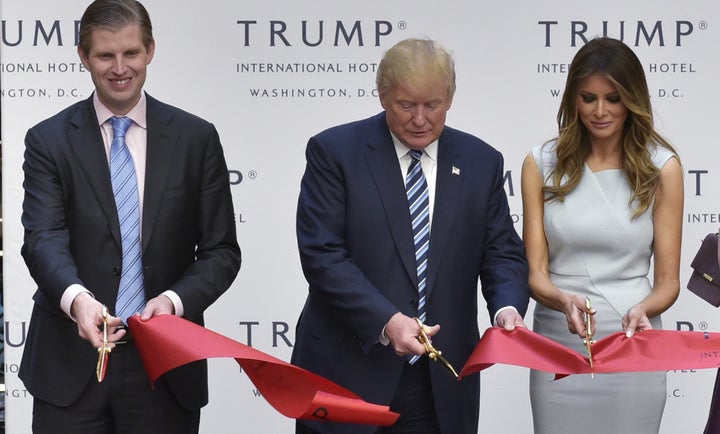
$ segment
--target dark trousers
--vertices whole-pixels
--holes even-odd
[[[133,343],[115,346],[109,357],[105,380],[99,384],[94,374],[78,400],[68,407],[59,407],[38,399],[33,401],[33,434],[165,434],[169,433],[188,434],[195,434],[199,431],[200,409],[189,411],[181,407],[168,387],[164,379],[160,378],[152,388],[136,347]]]
[[[406,364],[397,389],[390,405],[390,409],[400,414],[398,421],[392,426],[378,429],[377,434],[441,434],[438,423],[433,398],[429,369],[429,362],[427,357],[422,357],[413,365]]]
[[[406,364],[394,396],[390,405],[391,410],[400,414],[398,421],[390,427],[383,427],[376,430],[374,434],[441,434],[435,410],[430,379],[428,357],[422,357],[413,365]],[[347,425],[321,422],[314,422],[306,423],[302,421],[297,421],[295,434],[309,434],[326,433],[343,434],[348,432]]]

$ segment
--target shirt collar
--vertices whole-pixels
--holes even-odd
[[[398,159],[399,159],[407,155],[410,150],[411,149],[406,146],[391,132],[390,132]],[[435,140],[423,149],[425,155],[434,161],[437,161],[437,156],[438,146],[439,140]]]
[[[139,101],[125,116],[130,118],[137,125],[145,129],[147,128],[146,123],[146,106],[147,100],[144,92],[141,92],[141,97]],[[105,123],[112,117],[116,115],[100,101],[95,91],[93,98],[93,102],[99,125],[103,125]]]

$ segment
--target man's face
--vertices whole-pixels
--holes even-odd
[[[139,24],[132,24],[113,31],[100,29],[94,30],[91,35],[91,48],[87,54],[78,49],[80,57],[85,68],[90,72],[99,100],[116,115],[124,115],[139,101],[146,76],[146,69],[153,57],[154,51],[154,41],[147,50],[143,44],[141,30]]]
[[[420,149],[424,148],[437,139],[444,128],[447,112],[450,108],[453,99],[447,95],[447,86],[443,81],[437,80],[436,84],[419,89],[413,89],[400,85],[395,86],[380,96],[381,103],[386,112],[386,119],[390,130],[404,145],[411,149]]]

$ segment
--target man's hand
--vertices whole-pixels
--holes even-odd
[[[89,293],[82,293],[75,297],[71,306],[71,313],[77,324],[79,336],[90,342],[93,347],[98,348],[102,347],[103,343],[103,305],[94,298]],[[110,348],[114,348],[114,343],[122,338],[126,334],[126,330],[117,328],[122,325],[122,320],[118,317],[108,316],[107,320],[108,330],[108,343]]]
[[[498,314],[496,318],[496,325],[503,328],[507,331],[511,331],[518,327],[523,327],[527,328],[523,320],[523,319],[515,309],[505,309]]]
[[[419,331],[418,323],[415,319],[398,312],[389,320],[385,328],[385,333],[394,349],[397,355],[402,356],[411,355],[421,355],[426,353],[424,345],[419,342],[417,338]],[[440,331],[440,325],[436,325],[431,327],[426,325],[424,329],[429,339]]]
[[[164,314],[174,314],[174,306],[170,298],[162,294],[148,301],[141,315],[141,320],[146,321],[154,316]]]

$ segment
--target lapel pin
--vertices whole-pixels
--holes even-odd
[[[452,175],[460,175],[460,169],[458,167],[454,166],[453,165],[451,171]]]

